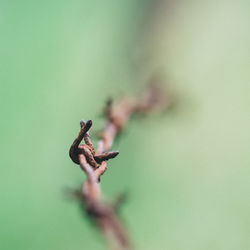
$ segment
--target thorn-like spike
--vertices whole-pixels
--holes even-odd
[[[70,149],[70,151],[69,153],[71,158],[74,163],[79,164],[78,155],[78,147],[84,137],[90,128],[91,128],[92,124],[92,120],[88,120],[86,123],[82,120],[80,121],[81,131],[80,130],[79,134],[73,143]]]
[[[107,161],[107,160],[115,158],[119,153],[119,151],[111,151],[113,152],[108,152],[98,155],[94,156],[94,160],[95,159],[97,163],[101,163],[103,161]]]
[[[92,120],[88,120],[85,125],[84,128],[84,135],[87,131],[88,133],[89,128],[90,129],[92,125]]]
[[[78,136],[74,142],[74,144],[77,148],[78,146],[82,140],[84,136],[88,131],[91,128],[92,124],[92,120],[88,120],[85,124],[83,120],[81,120],[80,125],[82,126]]]

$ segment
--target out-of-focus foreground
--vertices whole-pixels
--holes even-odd
[[[105,249],[105,245],[99,233],[82,212],[80,204],[66,197],[65,188],[79,188],[85,175],[68,158],[68,150],[73,137],[79,129],[77,125],[80,119],[92,119],[101,127],[100,111],[109,96],[120,97],[122,92],[136,93],[151,76],[158,77],[170,87],[177,97],[175,110],[166,114],[133,121],[115,146],[121,154],[112,161],[102,181],[102,188],[107,197],[112,198],[124,191],[128,191],[128,199],[120,211],[137,249],[206,250],[248,249],[250,244],[250,195],[250,152],[250,73],[249,69],[250,47],[250,2],[245,0],[231,1],[166,1],[114,0],[97,2],[88,0],[58,1],[4,1],[0,3],[0,27],[1,133],[1,155],[0,186],[1,190],[0,239],[1,249],[39,250],[72,249]]]

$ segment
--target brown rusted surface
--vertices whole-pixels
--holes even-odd
[[[81,129],[77,137],[70,148],[69,154],[73,162],[80,165],[81,168],[85,173],[87,177],[87,181],[83,184],[82,195],[85,202],[87,204],[86,209],[89,215],[93,217],[101,230],[106,237],[113,249],[127,250],[132,248],[129,238],[121,222],[117,216],[115,211],[115,207],[103,202],[101,193],[100,182],[100,177],[107,169],[107,160],[111,159],[117,156],[119,153],[118,151],[108,152],[112,146],[116,136],[123,130],[133,114],[146,114],[154,110],[167,108],[171,103],[162,90],[162,89],[152,84],[140,98],[124,98],[115,104],[113,104],[110,100],[105,110],[105,115],[107,119],[106,125],[101,134],[97,149],[95,151],[89,132],[88,132],[92,125],[92,121],[90,120],[86,122],[82,121],[80,123]],[[80,144],[83,139],[86,144]]]

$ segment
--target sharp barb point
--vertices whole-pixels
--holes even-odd
[[[108,152],[95,156],[94,157],[97,163],[102,163],[100,162],[104,161],[115,158],[119,153],[119,151],[111,151],[113,152]]]

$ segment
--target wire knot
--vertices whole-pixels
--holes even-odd
[[[79,155],[82,154],[84,155],[87,161],[94,169],[98,168],[101,163],[108,160],[116,157],[119,153],[118,151],[106,152],[104,152],[100,154],[96,154],[89,132],[88,132],[92,125],[92,120],[89,120],[85,123],[82,119],[80,123],[81,129],[77,137],[74,141],[70,148],[69,153],[69,155],[73,162],[79,165],[80,164],[79,159]],[[83,139],[85,143],[86,144],[80,144]]]

